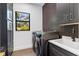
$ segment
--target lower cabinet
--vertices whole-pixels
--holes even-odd
[[[76,56],[76,55],[68,51],[57,46],[51,43],[48,43],[48,56]]]

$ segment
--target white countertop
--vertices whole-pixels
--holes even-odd
[[[74,43],[70,37],[64,37],[63,35],[62,39],[50,40],[49,41],[49,42],[58,46],[72,53],[76,55],[79,55],[79,39],[76,39],[76,43],[75,41]]]

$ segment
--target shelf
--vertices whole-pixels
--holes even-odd
[[[77,23],[72,23],[62,24],[59,26],[63,26],[74,25],[78,25],[79,23],[79,22],[75,22]]]

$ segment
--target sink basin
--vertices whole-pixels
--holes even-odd
[[[76,42],[73,42],[71,37],[62,37],[62,39],[50,40],[49,41],[49,42],[54,44],[64,49],[73,53],[77,55],[79,55],[79,39],[76,38]]]
[[[73,42],[72,40],[64,39],[58,39],[60,40],[56,40],[54,41],[64,45],[72,48],[75,49],[79,50],[79,42]]]

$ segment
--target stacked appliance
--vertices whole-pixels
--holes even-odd
[[[41,42],[43,42],[42,38],[43,32],[39,31],[35,31],[37,32],[33,32],[32,35],[33,48],[33,49],[37,56],[42,56],[43,55],[42,51],[43,53],[43,43]]]

